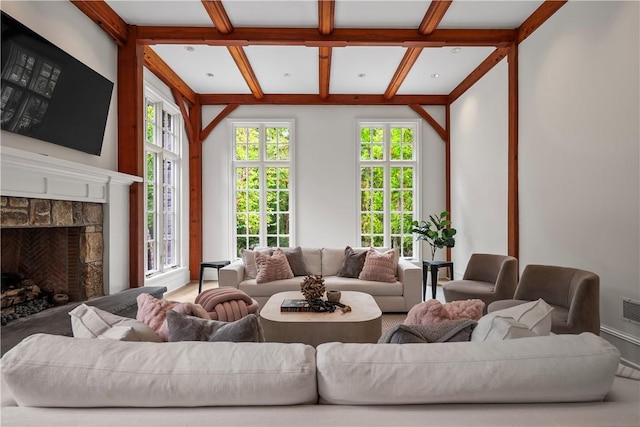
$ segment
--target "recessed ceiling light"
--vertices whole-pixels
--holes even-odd
[[[210,77],[214,77],[214,74],[209,72],[208,73],[207,71],[206,76]]]
[[[440,75],[437,73],[432,73],[430,77],[436,79],[434,78],[438,78]]]
[[[193,52],[195,50],[194,47],[190,46],[185,46],[185,50],[187,50],[189,52]]]
[[[456,54],[454,53],[458,53],[463,49],[459,47],[455,47],[450,50],[451,53]]]
[[[366,75],[365,73],[361,73],[357,75],[359,78],[363,78],[367,76]]]

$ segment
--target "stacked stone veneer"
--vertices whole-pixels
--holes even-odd
[[[2,230],[2,271],[30,275],[37,285],[55,293],[67,293],[72,300],[83,300],[104,295],[103,272],[103,205],[99,203],[24,198],[1,196],[0,201],[0,223]]]

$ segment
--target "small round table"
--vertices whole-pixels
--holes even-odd
[[[205,268],[217,268],[218,278],[219,280],[219,270],[225,266],[230,264],[231,261],[225,260],[223,261],[201,262],[200,264],[199,287],[199,293],[203,292],[202,291],[203,274]]]

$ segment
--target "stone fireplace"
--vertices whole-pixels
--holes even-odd
[[[2,273],[23,277],[48,293],[68,295],[70,301],[81,301],[104,295],[104,274],[103,205],[99,203],[1,196],[0,201],[2,268]]]
[[[53,291],[63,290],[65,279],[72,286],[66,291],[72,300],[83,300],[102,295],[114,294],[129,288],[129,194],[131,183],[141,182],[142,178],[63,159],[0,145],[0,178],[2,245],[2,271],[11,266],[11,273],[19,273],[25,276],[35,274],[30,280],[43,280],[43,288],[51,287]],[[42,261],[51,261],[48,272],[41,277],[30,271]],[[16,247],[32,258],[22,261],[17,256]],[[67,269],[59,267],[68,264]],[[40,240],[46,243],[33,243]],[[48,257],[54,260],[41,260]]]

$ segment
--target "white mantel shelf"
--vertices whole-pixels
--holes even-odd
[[[114,171],[107,170],[44,155],[25,151],[10,147],[0,146],[1,173],[0,192],[4,196],[53,199],[104,203],[108,202],[108,188],[109,184],[129,186],[134,182],[142,182],[142,178]]]

